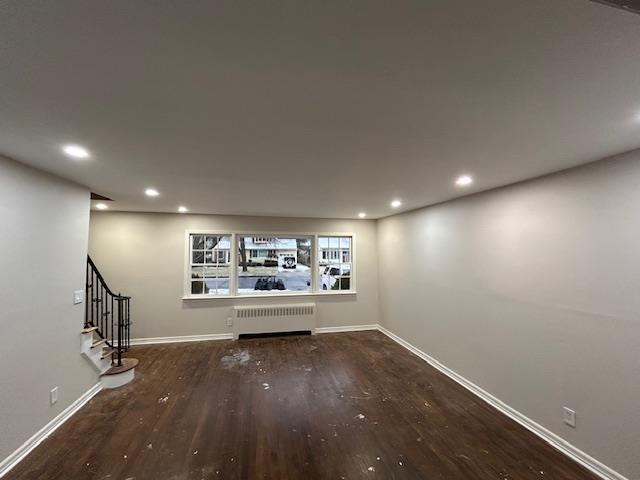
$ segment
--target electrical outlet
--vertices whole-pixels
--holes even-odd
[[[74,299],[73,301],[74,305],[83,303],[84,299],[84,291],[82,290],[77,290],[75,291],[74,292]]]
[[[226,323],[229,327],[233,326],[233,324],[232,317],[227,317]]]
[[[53,405],[58,402],[58,388],[56,385],[50,392],[50,404]]]
[[[568,425],[574,428],[575,428],[576,424],[576,412],[566,407],[563,407],[563,422]]]

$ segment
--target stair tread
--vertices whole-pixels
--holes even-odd
[[[139,363],[137,359],[133,358],[122,358],[122,366],[114,366],[112,367],[102,374],[102,376],[117,375],[115,374],[123,373],[132,369],[136,367]]]
[[[98,328],[97,326],[93,326],[93,327],[84,328],[81,332],[83,334],[91,333],[97,330],[98,330]]]
[[[115,352],[115,350],[111,348],[107,348],[102,352],[101,357],[102,359],[106,358],[111,355]]]
[[[91,345],[91,348],[94,348],[106,343],[106,339],[102,339],[95,342]]]

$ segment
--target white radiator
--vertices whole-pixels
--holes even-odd
[[[309,331],[315,335],[316,321],[316,303],[306,303],[304,304],[278,305],[248,306],[242,306],[234,307],[233,316],[233,335],[235,339],[244,334],[277,333],[286,332]]]

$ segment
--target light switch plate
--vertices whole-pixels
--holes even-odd
[[[84,299],[84,291],[82,290],[77,290],[75,291],[74,292],[74,305],[83,303]]]
[[[574,428],[575,428],[576,424],[576,412],[564,406],[563,411],[563,419],[564,423]]]
[[[58,402],[58,387],[54,387],[50,392],[50,404],[53,405]]]

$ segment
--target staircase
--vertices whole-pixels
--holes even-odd
[[[86,272],[86,299],[85,322],[84,327],[81,331],[81,354],[85,356],[100,375],[101,382],[104,388],[115,388],[130,382],[134,379],[138,360],[131,358],[123,358],[123,354],[129,350],[130,342],[130,297],[120,295],[112,292],[90,257],[88,257]]]

